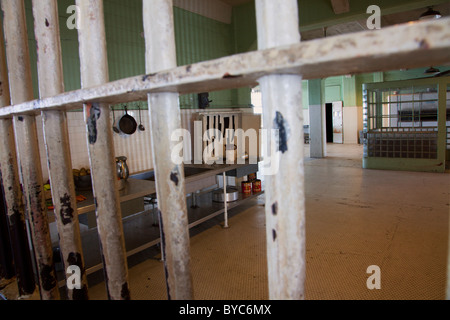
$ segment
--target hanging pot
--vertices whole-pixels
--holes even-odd
[[[127,111],[127,107],[125,105],[125,113],[119,121],[118,125],[121,132],[128,135],[131,135],[135,133],[137,129],[137,123],[135,119],[130,115],[129,115]]]

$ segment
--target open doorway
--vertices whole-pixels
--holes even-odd
[[[327,103],[326,106],[326,139],[327,143],[333,143],[333,111],[332,113],[333,108],[331,107],[333,107],[332,103]]]
[[[326,103],[325,112],[326,110],[326,139],[327,143],[334,143],[343,144],[343,111],[342,107],[343,107],[342,101],[338,101],[331,103]]]

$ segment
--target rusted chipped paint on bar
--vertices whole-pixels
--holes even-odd
[[[0,119],[0,179],[2,180],[0,192],[3,192],[2,203],[5,211],[7,231],[6,235],[9,239],[11,251],[14,263],[13,264],[15,275],[15,279],[17,283],[19,296],[31,295],[34,292],[36,287],[34,277],[33,268],[28,243],[22,198],[22,193],[20,187],[15,146],[14,141],[12,119]],[[10,99],[8,75],[4,48],[3,27],[0,23],[0,108],[10,105]]]
[[[1,172],[2,164],[0,161],[0,287],[4,286],[6,282],[9,282],[13,280],[14,275],[13,254],[11,250],[13,244],[12,244],[9,236],[8,225],[9,227],[6,209],[6,204],[4,198],[3,183],[1,180]],[[4,52],[3,28],[0,23],[0,108],[10,104],[10,99],[7,74],[6,59]],[[4,146],[0,144],[0,152],[7,152],[10,150],[5,150]],[[6,120],[0,120],[0,126],[4,126]],[[6,149],[10,149],[7,145]]]
[[[193,300],[192,278],[190,267],[190,246],[188,220],[185,193],[185,187],[184,168],[183,164],[174,164],[172,160],[172,152],[176,143],[171,138],[173,132],[181,127],[178,93],[150,93],[148,98],[152,143],[158,201],[158,206],[161,213],[161,239],[168,294],[168,299],[181,300]],[[176,58],[172,0],[143,0],[143,15],[146,44],[146,71],[150,73],[176,67]]]
[[[23,201],[23,196],[19,180],[19,176],[14,137],[12,119],[0,119],[0,177],[2,180],[3,188],[4,202],[7,220],[8,231],[14,263],[15,276],[18,287],[18,292],[20,297],[30,295],[35,291],[36,286],[26,228]],[[10,104],[10,97],[8,75],[4,47],[3,28],[0,23],[0,109]]]
[[[30,226],[38,275],[41,300],[47,300],[59,299],[59,290],[57,284],[47,213],[44,194],[42,173],[35,119],[33,115],[14,116],[14,125],[16,136],[20,172],[22,180],[22,187],[24,192],[25,208]],[[29,60],[28,41],[25,18],[25,10],[23,1],[4,0],[2,4],[4,15],[4,24],[7,59],[9,74],[11,101],[13,105],[34,99],[31,77],[31,69]]]
[[[92,179],[94,196],[96,205],[96,212],[98,229],[108,298],[112,300],[130,300],[130,293],[128,281],[128,271],[122,221],[121,209],[119,199],[118,183],[116,178],[114,148],[110,119],[110,112],[108,104],[87,103],[84,107]],[[77,0],[76,3],[79,7],[81,17],[90,17],[80,20],[79,36],[81,75],[82,88],[86,88],[101,85],[108,81],[108,64],[106,48],[103,1],[99,0]]]
[[[259,79],[262,95],[264,128],[270,132],[275,129],[278,133],[270,137],[274,140],[275,149],[269,155],[276,165],[272,171],[267,170],[263,171],[266,181],[266,229],[269,290],[269,298],[275,300],[296,300],[305,298],[304,289],[306,269],[305,254],[305,206],[303,152],[303,139],[297,138],[303,136],[303,119],[301,101],[302,76],[296,75],[269,75]],[[282,6],[271,0],[256,0],[258,43],[259,49],[263,49],[296,43],[300,41],[297,0],[284,0]]]
[[[15,150],[13,126],[11,119],[0,119],[0,170],[3,183],[9,234],[11,242],[17,284],[20,297],[28,296],[34,293],[36,286],[27,234],[24,209],[22,197],[22,192],[19,179],[19,175]]]
[[[87,280],[86,276],[77,210],[75,187],[73,177],[68,135],[66,114],[62,111],[44,111],[42,117],[45,143],[47,154],[47,164],[49,172],[52,196],[62,258],[65,271],[70,266],[78,266],[81,272],[80,289],[67,289],[67,296],[69,300],[88,300]],[[33,0],[33,11],[35,22],[35,35],[38,51],[38,76],[40,97],[45,98],[64,92],[62,60],[60,40],[57,0]]]
[[[314,79],[340,75],[423,67],[434,65],[450,64],[450,18],[442,18],[437,21],[424,21],[356,33],[313,40],[281,47],[245,53],[134,77],[123,79],[99,86],[74,91],[42,100],[37,100],[0,110],[0,117],[22,113],[35,113],[45,109],[68,109],[80,108],[84,102],[100,102],[114,104],[147,99],[147,94],[151,92],[176,92],[183,94],[236,88],[256,85],[258,79],[265,75],[274,74],[299,74],[305,79]]]

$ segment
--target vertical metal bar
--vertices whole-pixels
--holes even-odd
[[[266,172],[266,219],[267,251],[269,286],[269,293],[270,299],[282,300],[295,299],[304,299],[305,264],[305,217],[303,129],[303,119],[301,101],[302,77],[297,75],[271,75],[258,79],[262,89],[264,129],[277,130],[278,134],[270,139],[276,139],[276,150],[272,151],[271,156],[277,156],[279,160],[278,167],[278,172]],[[267,0],[256,0],[258,40],[259,49],[263,49],[296,43],[300,41],[297,0],[285,0],[281,7],[277,1]]]
[[[12,119],[0,119],[0,177],[2,181],[3,192],[9,237],[10,239],[19,296],[21,297],[32,294],[35,290],[36,286],[25,221],[25,216],[23,204],[23,195],[20,185],[17,159],[14,138]],[[0,23],[0,108],[10,105],[10,99],[9,82],[7,74],[6,58],[4,48],[3,28]]]
[[[80,289],[66,290],[69,300],[88,300],[87,284],[78,218],[75,189],[73,177],[68,135],[66,113],[58,111],[47,111],[42,113],[44,136],[47,154],[47,164],[49,172],[53,202],[59,236],[60,248],[62,254],[65,270],[70,266],[76,266],[80,268],[81,274]],[[33,0],[33,11],[35,22],[35,34],[38,51],[38,74],[40,98],[50,97],[64,92],[64,85],[57,2],[56,0]]]
[[[13,258],[11,249],[11,245],[9,236],[7,219],[6,210],[5,211],[6,206],[4,201],[3,190],[3,185],[0,179],[0,287],[4,284],[10,282],[14,277],[14,273]]]
[[[4,190],[1,174],[2,163],[0,161],[0,286],[4,280],[8,281],[13,278],[15,273],[14,274],[13,254],[11,249],[14,244],[11,241],[8,229],[7,208],[3,188]],[[4,47],[3,28],[0,23],[0,108],[10,105],[10,100],[5,53],[4,52]],[[5,121],[12,122],[9,120],[1,120],[0,127],[4,125]],[[3,145],[0,145],[0,149],[5,153],[7,152]]]
[[[16,152],[14,142],[13,124],[11,119],[0,119],[0,170],[3,183],[7,219],[11,243],[19,295],[21,297],[33,294],[36,288],[32,261],[25,221],[25,216],[17,162]]]
[[[16,134],[19,163],[25,199],[25,206],[30,224],[39,279],[39,285],[42,300],[59,299],[59,290],[57,285],[50,234],[49,229],[47,211],[45,204],[42,173],[36,128],[36,123],[34,115],[14,116],[14,125]],[[7,58],[8,65],[12,105],[33,100],[33,93],[25,16],[25,10],[23,1],[5,0],[2,4],[4,15],[4,22]]]
[[[153,158],[156,174],[156,183],[159,208],[161,212],[161,235],[166,273],[166,279],[169,299],[192,300],[193,296],[192,280],[190,266],[190,250],[188,221],[185,192],[184,164],[176,164],[172,162],[171,152],[176,144],[171,138],[172,133],[177,129],[181,128],[181,119],[179,107],[179,93],[157,93],[149,95],[149,106],[153,154]],[[176,56],[173,17],[173,5],[172,0],[143,0],[144,28],[146,43],[146,72],[151,73],[176,67]]]
[[[106,286],[109,299],[114,300],[130,300],[130,294],[128,280],[128,271],[118,187],[115,171],[115,157],[113,139],[113,132],[111,128],[109,105],[103,104],[85,104],[84,110],[87,127],[87,139],[89,147],[89,154],[94,195],[96,206],[96,211],[98,230],[103,261]],[[78,30],[82,87],[85,88],[103,84],[108,82],[108,64],[106,46],[103,0],[76,0],[80,13],[80,26]]]

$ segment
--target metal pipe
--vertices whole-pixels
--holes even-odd
[[[15,275],[18,288],[18,292],[21,297],[32,294],[36,287],[30,249],[28,243],[28,238],[26,229],[24,209],[22,200],[23,194],[20,186],[16,152],[14,138],[12,119],[0,119],[0,177],[2,181],[2,194],[4,201],[6,220],[14,265]],[[10,105],[10,96],[8,75],[4,47],[3,28],[0,23],[0,108]]]
[[[25,215],[21,188],[19,178],[19,174],[14,139],[13,125],[11,119],[0,119],[0,168],[3,185],[3,190],[5,198],[7,220],[14,262],[15,271],[18,288],[18,292],[20,297],[28,296],[34,293],[36,286],[31,255],[25,221]]]
[[[177,142],[171,140],[171,134],[181,127],[181,119],[179,107],[179,93],[155,93],[149,95],[149,110],[154,164],[155,170],[158,205],[161,215],[161,239],[166,275],[168,298],[179,300],[193,300],[193,294],[192,279],[190,267],[190,246],[185,188],[184,168],[183,164],[176,164],[172,162],[172,152]],[[173,17],[173,4],[171,0],[143,0],[144,29],[146,42],[146,73],[152,73],[176,67],[176,56]]]
[[[13,254],[11,250],[12,245],[9,235],[6,205],[3,188],[3,183],[1,177],[1,171],[2,165],[0,162],[0,286],[6,280],[11,280],[14,276]],[[0,108],[10,105],[10,99],[7,74],[6,59],[4,51],[3,27],[0,23]],[[1,145],[0,150],[6,151]],[[0,124],[1,127],[4,124]]]
[[[73,177],[66,114],[62,111],[44,111],[42,117],[45,143],[47,154],[47,163],[49,174],[56,222],[59,235],[60,248],[65,271],[70,266],[76,266],[80,268],[81,274],[80,282],[81,288],[77,289],[66,289],[69,300],[88,300],[87,283],[78,218],[75,189]],[[33,11],[35,22],[35,35],[37,43],[38,65],[38,74],[40,98],[50,97],[64,92],[64,86],[57,0],[33,0]]]
[[[130,294],[128,280],[128,271],[118,187],[115,170],[116,166],[113,139],[113,133],[110,120],[110,110],[108,104],[85,104],[84,111],[87,128],[87,139],[89,147],[89,155],[96,208],[96,214],[101,251],[104,267],[104,273],[108,298],[112,300],[130,300]],[[82,88],[98,86],[108,82],[108,64],[106,46],[103,0],[76,0],[80,13],[80,26],[78,30]]]
[[[276,150],[271,151],[272,160],[277,162],[278,171],[266,172],[266,225],[269,290],[270,299],[281,300],[304,299],[305,267],[305,214],[303,134],[303,120],[301,102],[302,77],[297,75],[270,75],[259,79],[262,93],[264,128],[270,130],[276,130],[277,134],[270,139],[275,139]],[[256,0],[258,42],[259,50],[296,43],[300,41],[297,0],[286,0],[281,7],[276,1],[268,0]]]
[[[53,258],[53,254],[44,194],[42,173],[36,128],[35,117],[30,115],[14,116],[14,124],[17,141],[17,146],[20,170],[25,199],[25,207],[30,225],[39,280],[41,299],[46,300],[59,299],[59,292],[56,279],[56,273]],[[33,93],[25,15],[24,1],[4,0],[2,4],[4,15],[4,23],[7,57],[12,105],[28,101],[33,100]]]
[[[227,179],[226,172],[223,172],[223,180],[224,198],[224,228],[228,228],[228,210],[227,191]]]
[[[11,281],[14,276],[13,255],[12,257],[11,245],[9,237],[7,218],[3,193],[3,185],[0,180],[0,287],[6,282]]]

